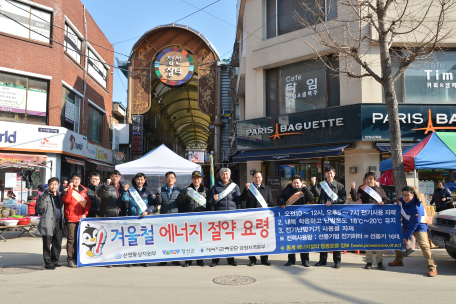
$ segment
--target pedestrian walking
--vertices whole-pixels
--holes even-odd
[[[448,189],[444,188],[444,184],[442,180],[438,180],[437,183],[437,187],[434,192],[431,199],[430,204],[431,205],[435,204],[436,208],[436,212],[439,212],[445,210],[450,209],[454,207],[453,202],[453,197],[451,191]]]
[[[60,192],[58,191],[59,187],[59,178],[53,177],[48,180],[49,188],[40,194],[37,201],[38,208],[42,209],[41,219],[37,230],[42,235],[43,247],[43,257],[45,264],[45,269],[49,269],[52,270],[60,266],[59,261],[62,245],[62,239],[64,227],[65,224],[63,215],[64,211],[64,206]]]
[[[220,178],[216,180],[216,181],[209,194],[209,205],[216,211],[241,209],[242,207],[239,186],[231,180],[231,170],[228,168],[220,168]],[[232,258],[227,258],[228,264],[233,266],[237,266],[234,257],[230,257]],[[213,259],[209,267],[214,267],[218,265],[219,259]]]
[[[336,172],[335,168],[331,167],[325,167],[325,174],[326,180],[316,184],[316,177],[311,178],[312,187],[311,189],[314,195],[314,196],[318,197],[318,204],[325,204],[329,207],[334,204],[344,204],[346,200],[346,191],[343,185],[335,180]],[[341,251],[333,251],[334,268],[339,269],[341,262]],[[314,266],[322,266],[327,265],[328,252],[320,252],[320,260]]]
[[[376,204],[381,206],[386,204],[390,204],[390,201],[386,195],[385,191],[380,187],[376,184],[377,177],[374,172],[366,172],[364,180],[362,180],[366,183],[359,187],[357,192],[355,192],[356,187],[356,183],[354,182],[351,183],[351,188],[350,192],[352,200],[355,201],[361,200],[363,204]],[[376,258],[377,266],[379,270],[385,270],[383,263],[383,250],[376,250],[378,251],[366,251],[366,262],[365,269],[372,269],[373,257],[374,252],[376,253]]]
[[[285,209],[287,205],[303,205],[313,202],[314,196],[309,187],[302,183],[302,176],[296,175],[292,177],[291,183],[286,186],[282,191],[277,200],[278,205]],[[309,252],[300,253],[301,262],[304,267],[310,267],[309,262]],[[288,254],[288,260],[285,266],[290,266],[296,264],[296,256],[293,252],[292,254]]]

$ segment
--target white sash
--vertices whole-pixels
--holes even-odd
[[[233,181],[225,190],[218,194],[218,198],[217,202],[224,198],[226,196],[235,188],[236,185]]]
[[[323,182],[320,182],[321,187],[323,188],[326,193],[331,199],[333,201],[337,200],[338,199],[338,195],[333,192],[326,181],[321,181]]]
[[[131,188],[128,189],[128,190],[130,194],[133,198],[140,209],[140,213],[143,213],[147,208],[146,204],[145,203],[136,190],[137,189]]]
[[[406,213],[402,206],[402,204],[400,205],[401,209],[401,214],[406,220],[410,221],[410,217],[412,217]],[[424,210],[424,214],[421,218],[419,223],[428,224],[427,220],[425,219],[427,219],[427,215],[426,210]]]
[[[376,202],[382,201],[382,199],[378,193],[373,189],[369,186],[368,185],[364,185],[360,188],[365,192],[375,200],[376,200]]]
[[[258,190],[254,184],[255,183],[251,183],[249,187],[249,190],[255,197],[264,209],[268,207],[266,202],[259,191]]]
[[[206,198],[205,198],[192,188],[191,187],[187,187],[188,191],[187,195],[188,195],[196,202],[200,205],[206,208]]]

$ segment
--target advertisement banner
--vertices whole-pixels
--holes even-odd
[[[400,214],[400,207],[396,205],[334,205],[330,207],[323,205],[294,206],[254,209],[148,216],[143,218],[138,217],[94,218],[81,220],[78,233],[78,262],[78,267],[187,260],[256,255],[352,250],[402,250],[402,234]]]
[[[75,116],[75,101],[74,101],[68,97],[66,97],[65,108],[65,121],[70,122],[68,123],[74,124]]]
[[[103,162],[109,163],[112,164],[113,162],[113,151],[109,149],[96,145],[89,143],[88,144],[88,150],[87,157],[93,159]]]

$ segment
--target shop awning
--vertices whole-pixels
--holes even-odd
[[[89,159],[86,159],[87,161],[96,165],[97,165],[97,169],[101,171],[106,171],[110,172],[114,170],[115,168],[114,166],[109,164],[93,160]]]
[[[299,148],[283,149],[272,150],[250,151],[241,153],[233,157],[233,162],[260,161],[265,161],[269,160],[273,161],[295,159],[309,158],[329,156],[336,155],[340,155],[343,151],[349,144],[340,144],[338,145],[334,145],[316,146]]]
[[[82,161],[66,157],[65,156],[65,160],[69,163],[77,165],[84,166],[84,161]]]
[[[391,152],[391,147],[390,143],[376,143],[376,147],[379,152]],[[401,143],[402,151],[404,152],[414,146],[417,143]]]

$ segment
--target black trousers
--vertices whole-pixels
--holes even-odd
[[[42,236],[43,242],[43,255],[44,261],[46,265],[59,261],[62,245],[62,240],[63,232],[61,228],[61,222],[56,220],[54,230],[52,236]]]
[[[197,265],[202,264],[205,262],[202,260],[196,260]],[[192,260],[189,260],[185,261],[186,264],[191,265],[192,264]]]
[[[300,253],[300,257],[302,262],[307,261],[309,261],[309,253]],[[288,254],[288,261],[292,262],[290,263],[295,263],[296,261],[296,254]]]
[[[227,258],[227,260],[228,264],[232,264],[235,260],[234,257],[230,257],[232,258]],[[217,263],[218,264],[220,260],[221,259],[216,258],[218,259],[212,259],[213,264],[214,263]]]
[[[341,261],[341,251],[333,251],[333,260],[335,263],[338,262],[340,263]],[[324,261],[325,262],[327,261],[328,253],[329,252],[321,252],[320,255],[320,261]]]
[[[265,256],[260,256],[261,262],[262,263],[264,263],[268,261],[268,255],[263,255]],[[252,262],[256,263],[257,259],[255,256],[249,256],[250,263],[251,262]]]

